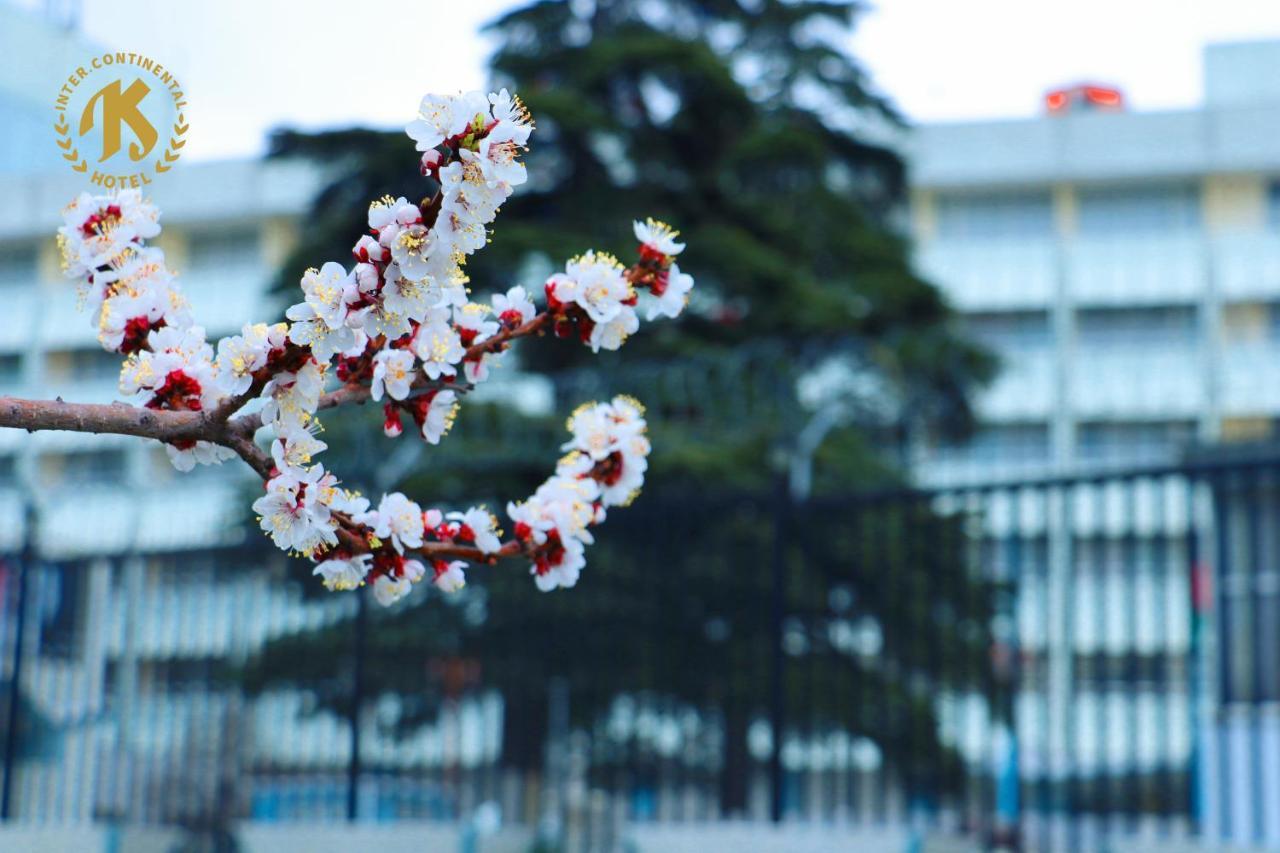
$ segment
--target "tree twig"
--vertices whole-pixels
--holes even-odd
[[[71,403],[60,400],[33,400],[0,396],[0,427],[23,429],[29,431],[58,430],[102,434],[120,434],[153,439],[169,443],[192,441],[206,441],[232,449],[256,472],[265,479],[269,477],[272,466],[270,457],[252,442],[252,430],[237,421],[221,422],[211,412],[156,410],[118,402],[109,404]]]

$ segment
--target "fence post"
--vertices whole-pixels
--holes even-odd
[[[7,727],[4,748],[4,768],[3,785],[0,791],[0,820],[7,822],[12,819],[13,778],[16,772],[22,671],[26,625],[27,596],[29,571],[36,555],[36,538],[37,514],[34,502],[28,500],[25,509],[24,538],[19,560],[16,602],[14,651],[8,702]]]
[[[358,801],[361,770],[361,710],[364,688],[364,666],[367,626],[367,590],[359,589],[356,594],[357,604],[353,656],[353,678],[350,717],[350,754],[348,770],[347,816],[348,822],[355,822],[358,817]]]
[[[786,711],[785,660],[783,644],[784,621],[786,616],[785,551],[785,537],[789,520],[792,496],[789,484],[785,476],[780,476],[775,491],[773,521],[773,537],[771,569],[770,624],[771,654],[770,679],[770,716],[772,739],[769,769],[771,804],[771,818],[774,823],[781,823],[784,815],[784,772],[782,757]]]

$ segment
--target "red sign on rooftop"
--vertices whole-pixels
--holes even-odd
[[[1078,84],[1073,86],[1052,90],[1045,95],[1045,105],[1048,112],[1054,114],[1081,111],[1122,111],[1125,107],[1123,93],[1118,88],[1093,84]]]

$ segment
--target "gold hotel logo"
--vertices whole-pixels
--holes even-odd
[[[85,174],[93,185],[106,189],[139,188],[151,184],[153,174],[166,173],[179,158],[188,128],[183,111],[187,105],[183,88],[172,72],[140,53],[110,52],[92,57],[87,66],[78,66],[59,90],[54,104],[56,141],[61,154],[75,172]]]

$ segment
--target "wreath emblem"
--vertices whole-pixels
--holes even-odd
[[[79,174],[92,175],[91,182],[106,189],[138,188],[151,183],[152,172],[146,167],[152,164],[156,175],[168,172],[181,156],[189,129],[184,108],[188,106],[183,89],[173,73],[144,55],[117,51],[94,56],[68,76],[55,99],[55,140],[62,158]],[[87,135],[92,129],[101,134],[102,150],[98,161],[109,174],[90,169],[88,159],[98,154],[83,148],[91,143]],[[128,164],[124,169],[112,164],[124,144],[126,128],[136,140],[127,144]],[[166,138],[163,129],[172,115],[173,120]],[[172,103],[172,112],[164,109],[163,104]],[[155,113],[165,110],[163,117]]]
[[[55,120],[54,129],[58,137],[57,145],[63,150],[62,157],[72,163],[72,169],[79,173],[86,173],[88,165],[86,160],[80,158],[79,151],[70,135],[70,126],[64,114],[61,114],[59,119]]]
[[[155,166],[157,173],[163,173],[168,171],[181,155],[180,149],[186,144],[185,135],[189,129],[189,125],[185,122],[183,113],[179,113],[172,127],[172,133],[162,158],[156,160]]]

